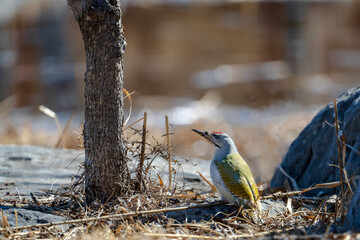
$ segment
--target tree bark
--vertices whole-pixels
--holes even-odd
[[[123,120],[123,55],[126,44],[121,23],[121,17],[120,0],[68,0],[68,4],[71,8],[77,21],[78,21],[84,42],[86,54],[85,93],[85,112],[84,135],[85,159],[85,190],[87,203],[91,203],[94,199],[103,202],[126,192],[129,184],[129,177],[124,150],[122,130]]]

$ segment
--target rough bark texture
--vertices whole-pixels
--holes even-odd
[[[309,125],[301,132],[299,136],[291,145],[281,164],[282,168],[293,178],[301,189],[309,187],[319,183],[339,181],[339,168],[330,165],[338,165],[338,153],[335,128],[334,123],[334,107],[331,102],[317,114]],[[340,128],[346,136],[346,144],[360,150],[360,86],[349,90],[337,98],[338,114]],[[347,146],[346,151],[345,165],[349,178],[360,174],[360,154]],[[287,177],[277,168],[271,183],[272,188],[285,186],[287,181],[291,186],[291,181],[288,181]],[[339,192],[339,188],[333,188],[329,189],[319,189],[308,192],[305,194],[314,196],[321,192],[324,194],[333,194]]]
[[[125,192],[127,189],[129,179],[123,145],[122,127],[123,121],[123,98],[122,94],[123,84],[123,55],[126,44],[121,23],[120,0],[68,0],[68,3],[72,10],[82,33],[85,46],[86,56],[85,91],[85,114],[84,135],[85,157],[85,183],[86,199],[88,203],[95,199],[98,199],[103,202],[109,199]]]

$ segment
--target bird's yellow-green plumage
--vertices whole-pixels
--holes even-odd
[[[235,195],[241,202],[241,199],[248,200],[252,203],[256,203],[259,198],[258,190],[250,169],[244,159],[237,153],[230,153],[225,158],[214,161],[222,178],[225,184],[229,191]]]

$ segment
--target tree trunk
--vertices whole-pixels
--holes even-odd
[[[84,135],[85,159],[85,190],[87,203],[91,203],[93,200],[97,199],[103,202],[126,192],[129,184],[129,178],[123,144],[122,128],[123,120],[123,55],[126,44],[121,23],[121,19],[120,0],[68,0],[68,3],[72,10],[77,21],[78,21],[85,45],[86,57],[85,90],[85,112]]]

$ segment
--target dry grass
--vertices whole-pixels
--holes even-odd
[[[83,190],[74,184],[73,187],[57,193],[48,193],[56,197],[51,198],[42,196],[37,199],[37,203],[30,201],[26,203],[16,203],[15,199],[10,202],[0,203],[7,206],[16,204],[18,207],[25,206],[36,209],[45,209],[51,213],[67,217],[74,220],[51,224],[42,224],[27,227],[28,232],[21,228],[11,228],[7,226],[5,217],[2,218],[2,235],[12,239],[19,237],[38,238],[55,238],[59,237],[69,239],[163,239],[167,238],[180,239],[231,239],[272,236],[283,237],[297,236],[330,238],[329,230],[331,226],[337,226],[335,209],[342,203],[337,198],[335,202],[331,199],[309,198],[299,196],[299,192],[271,195],[271,197],[287,202],[287,210],[275,216],[269,216],[266,212],[263,217],[263,224],[259,225],[253,223],[237,211],[220,216],[216,216],[208,221],[185,223],[180,223],[172,219],[167,218],[163,213],[172,209],[176,211],[178,206],[191,204],[202,207],[203,198],[178,198],[174,195],[180,194],[189,196],[188,192],[177,191],[173,193],[156,182],[149,182],[148,190],[142,193],[133,193],[131,197],[120,197],[106,205],[91,205],[86,208],[83,202]],[[57,228],[57,224],[67,224],[71,227],[65,232]],[[201,196],[205,198],[213,197],[212,193]]]
[[[344,203],[341,199],[315,198],[301,197],[301,191],[293,193],[278,193],[273,195],[263,196],[263,199],[273,198],[286,203],[286,210],[271,216],[265,211],[262,224],[255,224],[246,217],[246,213],[239,211],[218,215],[207,221],[180,223],[173,219],[166,217],[165,212],[178,210],[187,206],[204,207],[200,204],[207,204],[207,199],[214,199],[217,195],[213,192],[203,193],[186,190],[175,184],[169,188],[160,177],[152,180],[149,173],[153,169],[147,164],[151,163],[150,156],[159,155],[167,159],[169,153],[166,138],[162,136],[160,143],[149,132],[144,142],[144,127],[140,130],[134,126],[128,127],[125,133],[128,152],[139,160],[143,158],[147,159],[142,171],[143,188],[139,191],[134,190],[125,196],[118,197],[104,205],[97,203],[86,206],[84,202],[84,192],[82,179],[76,180],[72,185],[57,192],[50,192],[45,196],[37,196],[31,200],[21,202],[16,196],[10,201],[1,200],[2,206],[15,206],[39,210],[66,217],[73,220],[56,223],[30,226],[23,228],[12,228],[8,226],[6,216],[2,215],[2,236],[13,239],[22,238],[106,239],[233,239],[259,237],[306,237],[318,238],[357,237],[353,234],[338,235],[330,234],[330,228],[337,225],[337,211]],[[283,123],[278,123],[271,126],[266,126],[260,131],[257,140],[275,145],[284,140],[279,138],[284,131],[298,127],[291,126],[285,127]],[[251,144],[246,137],[254,133],[254,129],[246,128],[241,130],[241,134],[233,130],[234,136],[242,136],[236,139],[245,143],[241,150],[246,152],[247,144]],[[70,227],[67,231],[62,230],[57,226],[66,224]],[[173,169],[177,167],[176,156],[172,156]],[[136,173],[138,164],[135,163],[132,170]],[[194,136],[188,135],[193,141],[197,141]],[[175,143],[177,135],[171,136]],[[269,189],[262,194],[269,195]],[[192,144],[190,139],[185,144]],[[338,183],[334,184],[330,186],[338,186]],[[138,174],[132,174],[136,178]],[[275,135],[270,134],[275,131]]]

